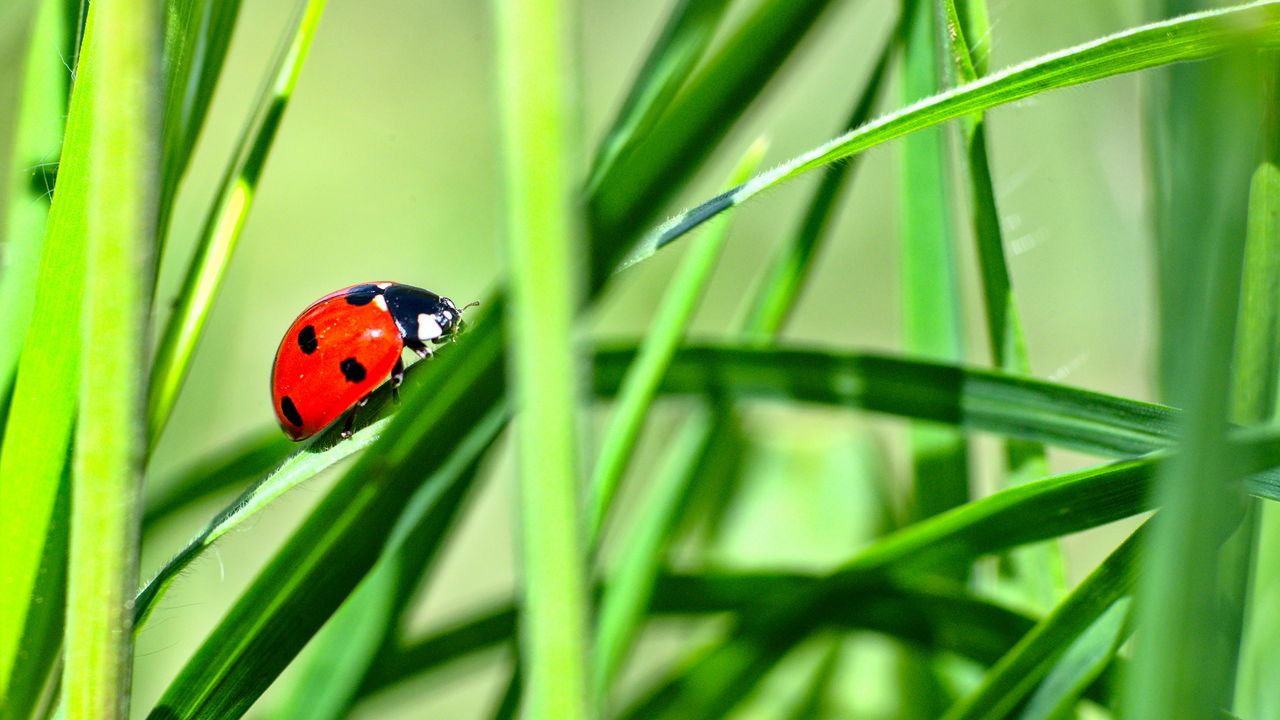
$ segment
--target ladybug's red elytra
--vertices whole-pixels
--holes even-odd
[[[281,428],[292,440],[301,441],[315,434],[346,413],[342,437],[350,437],[355,407],[363,404],[368,395],[390,376],[394,390],[403,379],[402,351],[407,347],[425,358],[432,354],[428,343],[439,344],[453,338],[460,328],[461,311],[451,300],[418,287],[390,282],[357,284],[326,295],[307,308],[295,319],[278,347],[272,371],[271,387],[274,409]]]

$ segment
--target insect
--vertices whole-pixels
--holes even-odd
[[[277,349],[271,376],[272,399],[277,419],[284,432],[296,442],[309,438],[345,414],[342,437],[350,437],[357,407],[364,405],[370,393],[390,376],[394,393],[404,377],[403,350],[407,347],[424,359],[433,353],[429,343],[437,345],[455,338],[461,326],[461,310],[451,300],[418,287],[390,282],[376,282],[351,286],[326,295],[307,308],[293,322]]]

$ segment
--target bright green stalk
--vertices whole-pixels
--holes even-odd
[[[508,313],[512,335],[509,364],[518,415],[517,437],[521,486],[521,549],[525,620],[521,627],[525,710],[531,720],[576,720],[590,716],[585,654],[587,619],[585,559],[578,504],[577,368],[572,331],[579,282],[574,273],[582,256],[572,211],[569,140],[572,124],[568,116],[569,84],[569,14],[560,0],[496,0],[495,8],[507,214],[506,255],[511,297]]]
[[[955,361],[963,357],[960,304],[951,239],[948,192],[944,166],[943,137],[939,127],[915,133],[902,143],[902,157],[900,217],[903,253],[903,300],[906,313],[904,347],[908,353]],[[965,502],[968,497],[967,453],[965,437],[951,429],[915,425],[910,428],[914,474],[913,490],[916,518],[927,517]],[[937,93],[939,86],[934,7],[926,0],[905,0],[902,11],[911,19],[905,24],[903,100],[905,105]]]
[[[728,222],[718,219],[691,248],[673,278],[654,316],[633,368],[629,371],[616,403],[613,417],[605,432],[591,487],[591,498],[588,510],[588,544],[593,546],[600,533],[613,495],[629,461],[662,377],[682,340],[728,236]],[[743,156],[729,178],[730,187],[745,181],[758,166],[767,148],[767,141],[757,140]]]
[[[73,466],[65,661],[63,684],[67,719],[99,720],[128,717],[132,656],[130,600],[136,584],[140,517],[140,486],[144,453],[143,432],[144,349],[150,292],[147,272],[154,243],[152,193],[157,177],[150,110],[154,105],[156,67],[151,52],[158,39],[159,24],[150,0],[115,0],[91,6],[84,58],[95,65],[92,80],[78,80],[95,110],[89,134],[86,241],[88,268],[81,352],[94,361],[81,364],[80,409]]]
[[[149,445],[153,446],[159,437],[176,401],[209,313],[253,202],[259,178],[311,46],[326,0],[305,0],[305,6],[300,3],[289,42],[277,55],[255,107],[254,113],[241,136],[231,162],[225,171],[218,199],[207,218],[176,304],[160,337],[154,361],[149,396]]]
[[[1263,112],[1261,157],[1251,179],[1239,329],[1237,340],[1232,411],[1235,423],[1263,423],[1276,416],[1277,370],[1280,366],[1280,118],[1276,110],[1280,92],[1280,56],[1273,52],[1263,55]],[[1271,655],[1280,642],[1280,624],[1271,610],[1280,596],[1280,573],[1277,569],[1276,554],[1280,549],[1280,516],[1269,504],[1253,508],[1258,514],[1258,547],[1253,571],[1255,576],[1248,604],[1248,618],[1237,680],[1235,710],[1246,717],[1269,717],[1280,713],[1280,682]],[[1240,539],[1253,539],[1251,532]]]
[[[8,179],[5,223],[3,234],[3,270],[0,274],[0,398],[9,390],[35,302],[35,290],[41,250],[61,145],[71,77],[61,58],[69,55],[73,27],[67,0],[44,0],[38,3],[26,56],[12,157],[13,170]]]

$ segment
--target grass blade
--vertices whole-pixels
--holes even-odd
[[[1277,116],[1277,97],[1280,92],[1280,59],[1274,52],[1263,55],[1263,102],[1264,114],[1261,156],[1251,181],[1239,332],[1237,338],[1233,417],[1240,422],[1261,422],[1273,418],[1276,411],[1276,370],[1280,365],[1280,309],[1275,300],[1280,294],[1280,120]],[[1273,507],[1259,507],[1259,530],[1254,582],[1250,592],[1248,621],[1236,692],[1236,709],[1245,716],[1260,717],[1280,713],[1280,687],[1270,681],[1271,651],[1280,641],[1280,625],[1266,609],[1280,596],[1280,575],[1273,560],[1280,549],[1280,518]]]
[[[146,489],[144,500],[143,529],[148,529],[179,510],[220,491],[232,488],[246,486],[282,465],[296,447],[276,428],[270,428],[242,439],[178,471],[174,477],[150,484]]]
[[[1223,488],[1222,479],[1230,475],[1234,460],[1226,442],[1229,416],[1230,370],[1238,309],[1248,176],[1247,150],[1236,140],[1257,127],[1249,67],[1234,56],[1227,71],[1216,74],[1194,115],[1211,132],[1197,153],[1202,163],[1195,182],[1206,191],[1195,207],[1183,210],[1187,223],[1162,250],[1170,254],[1170,273],[1161,280],[1175,282],[1185,300],[1163,310],[1170,315],[1161,342],[1163,377],[1173,400],[1186,409],[1180,432],[1180,454],[1165,469],[1156,492],[1164,511],[1155,521],[1148,550],[1148,572],[1139,584],[1137,624],[1151,628],[1177,628],[1177,632],[1142,633],[1138,640],[1132,673],[1128,676],[1125,706],[1133,718],[1164,718],[1176,715],[1208,716],[1230,706],[1238,648],[1240,611],[1246,581],[1236,560],[1220,553],[1220,545],[1242,520],[1246,499],[1237,487]],[[1203,590],[1187,594],[1186,587]]]
[[[520,627],[525,711],[531,720],[585,718],[591,715],[585,651],[588,642],[585,549],[579,520],[576,368],[579,363],[571,333],[580,279],[574,276],[581,253],[572,213],[569,170],[568,75],[570,5],[554,0],[498,0],[495,8],[501,128],[507,212],[505,238],[506,272],[511,290],[508,317],[513,343],[508,366],[519,416],[516,432],[520,483],[521,531],[519,546],[523,603],[529,620]]]
[[[651,47],[649,53],[617,115],[595,154],[587,185],[588,192],[592,192],[621,156],[636,144],[650,131],[704,54],[729,4],[729,0],[682,0],[671,12],[661,34]]]
[[[588,546],[593,545],[600,533],[617,486],[628,464],[662,377],[676,352],[704,292],[728,235],[727,217],[710,226],[684,259],[665,292],[635,359],[635,364],[627,373],[620,388],[612,419],[605,431],[592,480],[588,515]],[[730,186],[741,183],[755,171],[767,150],[767,142],[759,139],[742,157],[729,179]]]
[[[241,0],[167,0],[166,6],[163,75],[166,101],[164,108],[161,156],[162,168],[157,216],[158,240],[155,262],[158,269],[162,257],[177,188],[190,160],[220,74],[238,15]]]
[[[1144,532],[1138,530],[1127,539],[997,663],[989,670],[978,687],[946,712],[945,720],[1008,717],[1025,701],[1061,655],[1102,615],[1132,592],[1137,579],[1139,544]]]
[[[593,248],[593,281],[602,281],[625,248],[625,242],[657,215],[665,201],[693,174],[772,79],[831,4],[831,0],[764,0],[690,81],[651,130],[595,184],[589,199],[589,216]]]
[[[312,43],[326,0],[300,0],[292,29],[273,62],[253,112],[223,177],[218,199],[207,217],[178,298],[159,339],[153,365],[149,395],[149,444],[153,446],[159,437],[176,401],[209,312],[254,200],[257,184]]]
[[[677,215],[644,236],[620,266],[624,268],[642,260],[720,212],[799,175],[896,138],[951,120],[1048,91],[1158,66],[1207,58],[1247,47],[1274,47],[1280,43],[1280,1],[1266,0],[1245,5],[1207,11],[1131,29],[1019,64],[886,115],[860,128],[833,139],[762,174],[732,192],[725,193]]]
[[[1115,657],[1131,631],[1130,621],[1133,599],[1126,597],[1117,601],[1103,612],[1094,623],[1071,644],[1028,700],[1019,716],[1019,720],[1050,720],[1065,717],[1088,688],[1098,686],[1098,680],[1108,667],[1120,663]],[[1123,677],[1123,669],[1112,674]],[[1106,690],[1099,689],[1099,696]]]
[[[35,292],[35,306],[42,310],[32,318],[18,364],[6,429],[0,448],[0,546],[6,547],[6,561],[0,569],[6,592],[0,600],[0,698],[6,695],[29,607],[41,597],[35,582],[51,529],[65,521],[51,516],[66,467],[77,403],[76,392],[49,392],[50,388],[79,388],[81,337],[81,301],[85,284],[92,135],[99,109],[90,90],[94,85],[96,69],[88,62],[78,68],[77,81],[71,97],[57,185],[48,219]]]
[[[150,165],[152,132],[148,116],[154,91],[151,49],[160,28],[149,0],[96,3],[90,10],[77,93],[85,93],[93,111],[89,134],[88,178],[85,186],[87,263],[82,354],[94,360],[81,365],[80,414],[77,428],[72,483],[64,686],[67,718],[128,718],[132,656],[130,599],[137,575],[141,477],[145,451],[142,443],[145,328],[151,290],[144,280],[154,242],[153,209],[148,202],[159,173]]]
[[[26,57],[12,154],[14,165],[5,188],[7,192],[3,250],[4,272],[0,274],[0,397],[10,389],[24,337],[34,309],[35,291],[40,256],[63,136],[71,76],[61,58],[71,57],[75,23],[68,0],[42,0],[37,5]]]

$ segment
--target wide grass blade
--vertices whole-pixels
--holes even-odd
[[[1110,683],[1103,683],[1105,688],[1099,688],[1097,680],[1110,668],[1116,668],[1110,673],[1112,678],[1124,677],[1124,669],[1116,655],[1131,633],[1132,597],[1126,597],[1117,601],[1103,612],[1062,654],[1036,690],[1027,700],[1019,716],[1020,720],[1052,720],[1064,717],[1089,688],[1097,688],[1097,694],[1109,701]],[[1111,702],[1103,702],[1104,707],[1109,707]]]
[[[885,142],[940,123],[1048,91],[1167,64],[1203,59],[1246,47],[1274,47],[1280,43],[1280,1],[1266,0],[1245,5],[1214,10],[1141,26],[1019,64],[892,113],[819,146],[760,175],[735,190],[716,197],[677,215],[644,236],[621,265],[626,267],[644,259],[711,217],[768,189],[811,170],[848,157]]]
[[[499,101],[506,205],[505,256],[511,299],[507,308],[512,340],[508,363],[518,420],[516,430],[521,517],[519,547],[523,603],[528,619],[521,627],[521,652],[526,716],[534,720],[575,720],[593,715],[587,672],[588,621],[585,550],[580,519],[577,370],[579,365],[572,329],[580,289],[582,249],[573,215],[570,173],[571,141],[568,102],[573,92],[568,73],[570,4],[555,0],[497,0],[495,7]]]
[[[62,686],[67,719],[128,718],[133,654],[130,603],[137,576],[142,468],[145,451],[143,436],[144,349],[151,294],[147,274],[154,244],[153,184],[159,179],[158,167],[152,167],[154,131],[149,117],[155,94],[152,48],[159,39],[159,18],[149,0],[95,3],[90,10],[74,102],[84,99],[93,110],[89,125],[85,236],[88,267],[81,355],[93,361],[80,364],[80,414],[77,425],[72,481],[65,663]]]
[[[6,591],[0,599],[0,698],[7,693],[29,607],[42,599],[36,577],[51,529],[64,521],[51,515],[67,466],[80,377],[81,329],[81,299],[85,292],[91,159],[97,116],[104,111],[93,92],[96,71],[91,61],[80,65],[71,99],[55,193],[48,218],[35,291],[35,306],[42,310],[31,319],[19,360],[4,437],[0,447],[0,546],[5,548],[5,561],[0,570]]]
[[[588,174],[587,188],[590,193],[611,169],[620,156],[636,145],[652,128],[704,54],[730,4],[730,0],[682,0],[671,10],[662,33],[654,43],[614,120],[594,156],[592,169]]]
[[[24,337],[34,309],[36,280],[62,140],[72,74],[63,63],[62,58],[71,56],[75,29],[73,4],[68,0],[43,0],[37,4],[22,74],[23,79],[12,150],[13,166],[7,177],[4,225],[4,272],[0,274],[0,396],[7,394],[10,389]]]
[[[166,102],[164,108],[161,155],[162,169],[158,202],[157,223],[158,244],[153,263],[159,268],[178,186],[189,163],[217,83],[240,9],[241,0],[168,0],[165,4],[165,27],[163,74]]]
[[[1239,329],[1237,337],[1233,418],[1239,422],[1264,422],[1276,414],[1277,370],[1280,366],[1280,268],[1280,115],[1277,110],[1280,96],[1280,56],[1273,52],[1263,55],[1263,129],[1260,157],[1251,181]],[[1275,561],[1280,548],[1280,519],[1275,508],[1263,505],[1259,511],[1258,547],[1249,601],[1247,626],[1236,691],[1236,709],[1246,717],[1264,717],[1280,713],[1280,686],[1273,682],[1272,650],[1280,644],[1280,622],[1270,610],[1280,598],[1280,570]]]
[[[946,712],[945,720],[1008,718],[1020,704],[1025,701],[1061,655],[1101,616],[1131,593],[1137,580],[1139,544],[1144,534],[1141,530],[1132,535],[1114,551],[1003,658],[990,669],[979,686]],[[1111,642],[1104,649],[1109,651]]]
[[[1163,309],[1169,318],[1161,342],[1163,378],[1171,399],[1186,410],[1180,430],[1180,454],[1164,470],[1156,493],[1164,510],[1155,522],[1148,547],[1147,566],[1137,597],[1137,624],[1162,631],[1140,633],[1124,697],[1129,716],[1138,719],[1212,715],[1230,706],[1239,640],[1241,609],[1247,581],[1243,562],[1220,550],[1223,542],[1240,524],[1248,501],[1236,485],[1223,486],[1236,461],[1226,441],[1229,420],[1230,376],[1238,308],[1251,146],[1238,140],[1257,131],[1253,70],[1242,56],[1225,59],[1212,82],[1203,84],[1192,114],[1209,131],[1197,148],[1196,185],[1204,190],[1195,207],[1181,210],[1187,224],[1160,249],[1170,257],[1165,282],[1174,282],[1184,300]]]
[[[608,509],[620,480],[627,467],[663,375],[682,340],[705,290],[728,235],[729,225],[725,217],[708,227],[683,260],[662,298],[632,367],[624,379],[612,417],[605,431],[592,479],[590,499],[587,511],[588,545],[594,545],[603,527]],[[759,139],[741,159],[729,178],[730,186],[740,184],[756,170],[767,149],[767,142]]]
[[[210,310],[254,199],[258,181],[310,49],[326,0],[300,0],[292,27],[267,73],[253,112],[225,171],[216,203],[211,207],[175,305],[159,338],[153,365],[149,395],[149,444],[153,446],[159,437],[176,401]]]

